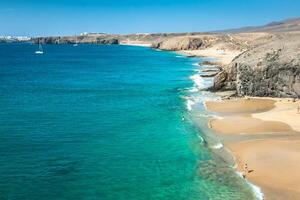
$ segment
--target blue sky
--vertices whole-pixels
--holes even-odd
[[[251,25],[259,25],[278,20],[300,16],[300,0],[193,0],[1,0],[0,13],[0,35],[26,35],[35,36],[58,35],[73,35],[82,32],[132,33],[161,32],[178,32],[205,31],[225,29]]]

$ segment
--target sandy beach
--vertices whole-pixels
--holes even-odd
[[[125,40],[124,40],[120,42],[120,45],[124,45],[137,46],[147,47],[151,47],[151,43],[148,43],[140,41]]]
[[[219,101],[209,101],[205,103],[208,110],[221,116],[220,118],[214,118],[209,121],[209,125],[215,132],[224,144],[227,149],[232,152],[236,160],[236,167],[238,171],[245,175],[245,178],[262,189],[265,199],[277,200],[281,199],[293,200],[300,199],[300,173],[298,169],[300,168],[300,129],[299,125],[300,119],[300,113],[298,113],[299,100],[294,102],[292,99],[268,98],[240,98],[236,99]]]
[[[235,57],[242,53],[242,51],[233,50],[227,49],[207,48],[208,49],[196,50],[187,50],[179,51],[179,53],[182,53],[186,55],[193,56],[204,57],[208,57],[215,58],[217,62],[221,63],[222,65],[226,65],[230,63]]]

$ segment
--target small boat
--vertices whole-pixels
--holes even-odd
[[[76,34],[75,37],[75,44],[73,44],[74,47],[78,46],[78,42]]]
[[[39,48],[36,52],[35,50],[35,54],[43,54],[44,53],[43,50],[42,46],[40,42],[41,41],[38,41],[39,47]]]

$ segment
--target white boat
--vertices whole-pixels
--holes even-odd
[[[78,46],[78,42],[76,34],[75,37],[76,39],[75,44],[73,44],[74,47]]]
[[[38,42],[39,44],[39,48],[36,52],[35,50],[35,54],[43,54],[44,53],[43,50],[42,46],[40,42]]]

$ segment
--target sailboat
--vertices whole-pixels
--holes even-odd
[[[35,54],[43,54],[44,53],[43,50],[42,46],[39,40],[38,39],[39,48],[36,52],[35,50]]]
[[[77,45],[78,47],[78,42],[76,34],[75,37],[75,44],[72,45],[76,47]]]

